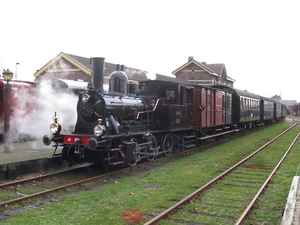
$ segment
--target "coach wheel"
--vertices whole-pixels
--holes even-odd
[[[149,161],[153,161],[155,158],[157,154],[156,155],[156,150],[152,150],[153,148],[157,148],[157,141],[156,139],[152,134],[149,138],[149,142],[153,142],[152,143],[148,145],[147,152],[148,153],[152,154],[148,156],[147,155],[147,160]]]
[[[163,152],[164,151],[167,151],[163,154],[165,154],[165,156],[169,156],[172,153],[174,145],[173,143],[173,139],[171,134],[167,134],[167,136],[166,134],[163,140],[162,147]]]
[[[137,164],[138,160],[138,154],[137,156],[138,148],[138,140],[135,138],[133,138],[129,141],[135,142],[136,146],[133,152],[133,157],[134,159],[130,162],[126,163],[131,167],[133,167]]]

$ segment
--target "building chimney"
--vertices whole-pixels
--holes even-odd
[[[193,56],[189,56],[188,59],[188,61],[190,61],[194,60],[194,57]]]

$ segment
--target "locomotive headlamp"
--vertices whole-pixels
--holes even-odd
[[[94,127],[94,134],[97,136],[101,136],[105,133],[106,129],[107,128],[103,125],[101,125],[102,121],[102,119],[98,119],[98,125]]]
[[[58,117],[56,116],[56,112],[55,115],[53,119],[53,122],[50,126],[50,131],[54,134],[56,134],[60,132],[61,130],[61,126],[62,125],[58,124]]]
[[[60,125],[56,123],[52,123],[50,126],[50,131],[54,134],[59,133],[61,130],[61,126]]]
[[[89,101],[90,96],[88,94],[89,89],[87,88],[85,88],[85,92],[82,96],[82,101],[86,103],[87,102]]]

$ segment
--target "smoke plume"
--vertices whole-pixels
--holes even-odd
[[[46,134],[50,132],[49,126],[53,121],[53,117],[55,113],[59,116],[59,122],[62,127],[62,132],[69,132],[73,131],[77,119],[77,115],[76,111],[78,96],[71,92],[66,90],[62,91],[54,90],[50,82],[46,80],[40,82],[39,86],[35,89],[35,93],[30,93],[28,90],[22,89],[15,93],[19,96],[14,96],[15,100],[15,108],[14,112],[11,116],[10,136],[13,142],[19,140],[25,137],[29,137],[31,139],[41,139]]]

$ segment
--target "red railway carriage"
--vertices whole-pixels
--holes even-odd
[[[9,109],[10,117],[10,128],[11,132],[18,129],[18,124],[20,121],[25,122],[24,118],[28,116],[33,116],[34,108],[35,100],[34,102],[35,83],[30,81],[13,80],[9,82],[11,90],[10,101],[10,111]],[[4,114],[5,108],[4,101],[7,96],[6,95],[5,87],[6,81],[0,78],[0,137],[2,138],[4,131]]]
[[[201,135],[212,134],[221,131],[231,127],[231,110],[232,94],[228,93],[218,90],[214,88],[202,86],[196,86],[195,90],[194,107],[194,127],[199,129]]]

